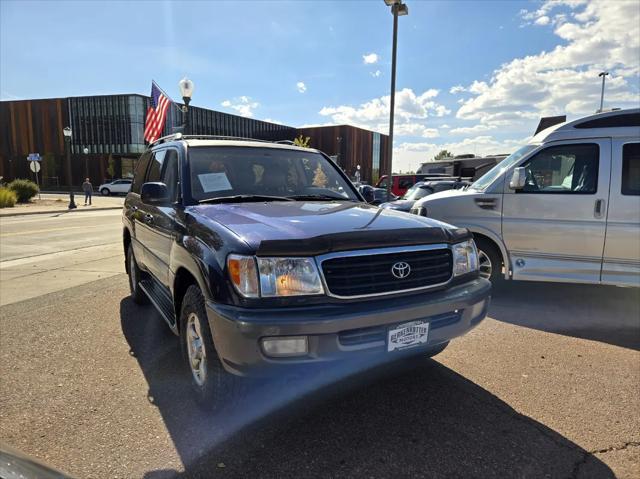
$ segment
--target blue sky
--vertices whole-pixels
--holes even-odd
[[[40,2],[3,0],[0,4],[0,95],[3,100],[111,93],[149,93],[151,78],[177,100],[177,81],[186,74],[196,83],[193,104],[292,125],[349,123],[385,132],[387,127],[392,17],[382,0],[269,2],[265,1],[202,2]],[[531,133],[541,114],[581,115],[595,111],[599,97],[598,68],[612,71],[610,99],[613,107],[638,105],[640,49],[640,2],[620,2],[612,9],[599,2],[559,4],[509,1],[489,2],[457,1],[446,2],[407,0],[411,15],[400,18],[397,85],[398,97],[396,151],[400,169],[412,169],[443,146],[457,153],[507,152]]]

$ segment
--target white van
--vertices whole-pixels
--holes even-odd
[[[501,162],[465,190],[451,190],[431,195],[416,203],[410,212],[471,229],[479,250],[481,275],[493,280],[503,275],[506,279],[608,284],[640,287],[640,108],[602,113],[553,126],[539,133],[527,144]]]

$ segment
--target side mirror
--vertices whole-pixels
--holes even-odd
[[[361,193],[367,203],[373,203],[375,200],[375,196],[373,188],[369,187],[365,187],[361,189]]]
[[[167,187],[164,183],[158,182],[149,182],[143,184],[141,188],[141,201],[146,204],[157,205],[165,205],[169,203],[169,196]]]
[[[513,170],[511,179],[509,185],[511,189],[518,190],[524,188],[526,179],[526,172],[524,167],[518,167]]]

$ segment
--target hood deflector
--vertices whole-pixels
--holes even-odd
[[[472,238],[472,234],[465,228],[451,229],[435,228],[414,228],[397,230],[355,231],[316,236],[306,239],[262,240],[256,253],[259,256],[313,256],[334,252],[388,247],[409,246],[444,243],[449,244],[460,242]]]

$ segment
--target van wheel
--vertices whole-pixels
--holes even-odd
[[[487,279],[494,283],[498,281],[502,278],[502,261],[500,253],[493,243],[481,238],[475,239],[475,241],[478,251],[478,263],[480,277]]]
[[[140,305],[147,304],[149,300],[146,294],[140,289],[139,284],[140,281],[143,277],[143,273],[138,266],[133,251],[133,247],[130,243],[127,249],[127,271],[129,279],[130,290],[132,299],[135,303]]]
[[[206,313],[204,298],[198,286],[192,284],[187,290],[183,299],[180,317],[180,332],[183,356],[189,369],[190,380],[195,399],[199,406],[206,410],[219,410],[235,396],[242,380],[238,377],[226,372],[216,352]]]

